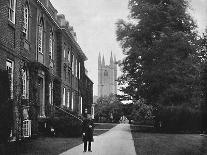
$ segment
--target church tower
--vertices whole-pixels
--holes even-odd
[[[101,62],[101,56],[99,52],[98,63],[98,97],[108,96],[108,95],[112,94],[116,94],[117,92],[117,81],[116,83],[117,75],[117,67],[115,55],[113,59],[113,56],[111,51],[110,63],[109,65],[105,65],[105,60],[103,55],[102,60]]]

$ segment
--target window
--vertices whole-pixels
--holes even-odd
[[[76,70],[76,60],[74,55],[73,60],[73,74],[75,77],[76,72],[75,74]]]
[[[42,18],[38,27],[38,52],[43,54],[43,23]]]
[[[70,92],[68,90],[68,92],[67,96],[68,94],[67,99],[67,107],[69,107],[70,97]]]
[[[63,88],[63,104],[62,102],[63,106],[65,106],[65,99],[66,97],[65,88]]]
[[[53,54],[54,48],[53,50],[54,46],[54,35],[52,30],[50,31],[49,42],[49,57],[52,61],[53,59]]]
[[[80,80],[81,70],[81,63],[79,61],[79,78]]]
[[[6,63],[7,70],[9,75],[10,87],[11,99],[13,99],[13,76],[14,66],[14,62],[10,60],[7,60]]]
[[[72,65],[71,68],[72,66],[72,74],[74,74],[74,55],[72,53],[72,63],[71,61]]]
[[[70,71],[71,70],[68,70],[68,80],[69,84],[71,80]]]
[[[80,95],[80,112],[82,115],[82,97]]]
[[[49,87],[49,102],[52,106],[53,104],[53,82],[50,82]]]
[[[28,91],[29,87],[28,84],[29,80],[28,82],[28,77],[27,70],[22,70],[22,98],[24,99],[28,99]]]
[[[65,81],[67,78],[67,74],[66,67],[64,67],[64,77]]]
[[[70,47],[68,50],[68,61],[70,64]]]
[[[31,120],[25,120],[24,119],[22,128],[23,136],[24,137],[31,137]]]
[[[74,92],[72,92],[72,97],[71,108],[73,111],[74,101]]]
[[[26,35],[27,40],[28,38],[28,32],[29,18],[29,8],[27,2],[24,6],[24,20],[23,31]]]
[[[9,0],[9,20],[14,23],[15,23],[15,10],[16,4],[16,0]]]
[[[104,76],[108,76],[108,73],[106,69],[104,72]]]
[[[76,68],[75,66],[76,70],[76,77],[78,77],[78,68],[79,70],[78,65],[78,59],[76,59]]]
[[[63,56],[64,54],[64,60],[66,57],[66,45],[64,43]]]

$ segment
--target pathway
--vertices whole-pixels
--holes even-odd
[[[83,152],[83,144],[77,146],[59,155],[83,155],[81,154],[88,155],[86,154],[95,155],[136,155],[134,144],[131,133],[129,124],[119,124],[107,132],[99,136],[95,137],[94,136],[94,141],[92,144],[92,151],[94,152]]]

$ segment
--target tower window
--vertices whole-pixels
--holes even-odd
[[[106,69],[104,72],[104,76],[108,76],[108,73]]]

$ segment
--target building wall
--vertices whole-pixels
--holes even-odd
[[[14,62],[14,97],[13,99],[14,105],[13,109],[14,113],[13,137],[17,137],[19,132],[21,135],[21,119],[20,119],[24,109],[28,112],[28,117],[32,122],[32,135],[37,135],[40,131],[42,127],[44,127],[45,119],[54,115],[54,105],[75,111],[80,114],[82,113],[81,98],[82,100],[83,106],[88,105],[84,99],[88,99],[87,95],[91,96],[92,92],[92,84],[89,89],[86,83],[84,62],[87,59],[83,52],[77,43],[74,31],[73,31],[69,25],[65,25],[65,26],[58,22],[57,11],[52,5],[49,0],[16,0],[16,16],[15,24],[8,20],[8,5],[9,1],[0,1],[0,70],[6,70],[6,61],[8,59]],[[43,39],[43,44],[44,62],[39,62],[38,57],[37,47],[38,41],[38,29],[39,21],[42,16],[44,22]],[[69,64],[68,60],[67,49],[66,52],[66,59],[64,59],[64,47],[71,48],[71,52],[74,56],[80,66],[80,72],[78,67],[78,73],[76,75],[76,70],[72,75],[72,55]],[[27,78],[28,82],[28,98],[22,98],[22,70],[27,70],[28,74]],[[28,37],[23,33],[24,5],[27,3],[29,7],[29,16]],[[50,59],[49,54],[49,39],[51,30],[53,30],[54,38],[54,51],[53,60]],[[69,92],[69,105],[63,104],[63,86],[66,91],[65,101],[67,102],[68,99],[67,92]],[[41,77],[44,81],[43,84],[43,88],[40,89],[40,81]],[[50,94],[50,84],[53,83],[53,87]],[[72,110],[72,91],[73,93],[73,104],[74,108]],[[41,99],[44,101],[44,106],[40,100],[40,95],[42,95]],[[44,112],[44,116],[40,115],[42,109]],[[66,67],[66,77],[65,79],[64,70]]]

